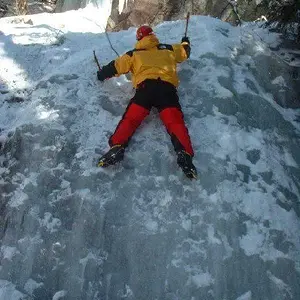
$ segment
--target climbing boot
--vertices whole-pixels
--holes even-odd
[[[107,167],[111,165],[113,165],[123,160],[124,156],[125,148],[121,145],[114,145],[114,146],[110,148],[110,150],[99,159],[97,166],[100,167]]]
[[[197,171],[195,166],[193,165],[192,160],[192,156],[183,150],[182,150],[178,152],[177,153],[177,162],[180,167],[186,176],[190,179],[197,179]]]

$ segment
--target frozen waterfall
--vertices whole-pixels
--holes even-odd
[[[102,9],[104,8],[111,7],[112,0],[59,0],[57,1],[56,10],[58,12],[63,12],[71,10],[75,10],[77,9],[84,8],[89,5],[95,8],[104,10]]]
[[[154,110],[131,139],[123,164],[107,169],[95,167],[97,158],[108,149],[107,140],[119,121],[133,93],[131,84],[124,75],[101,83],[96,78],[96,70],[92,50],[96,52],[102,65],[115,58],[105,36],[83,11],[71,11],[63,14],[32,15],[33,25],[20,26],[9,19],[0,19],[0,140],[2,145],[0,151],[0,300],[261,300],[300,300],[300,132],[299,83],[292,80],[287,66],[271,54],[269,46],[278,44],[278,36],[252,24],[237,28],[213,18],[192,16],[190,22],[191,58],[177,67],[181,83],[178,92],[195,150],[194,162],[199,171],[199,181],[189,181],[178,168],[171,140]],[[185,29],[184,21],[162,23],[154,29],[162,43],[178,43]],[[135,29],[110,34],[111,41],[120,53],[133,49],[135,41]],[[71,1],[79,7],[86,1]]]

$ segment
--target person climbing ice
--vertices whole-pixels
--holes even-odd
[[[191,49],[188,36],[183,37],[180,44],[161,44],[150,26],[143,25],[137,29],[136,36],[137,41],[134,49],[119,57],[100,69],[97,73],[97,77],[101,81],[130,72],[132,73],[132,83],[136,91],[134,96],[130,101],[123,116],[109,140],[110,150],[99,159],[98,167],[106,167],[115,164],[123,159],[125,151],[131,137],[142,122],[149,114],[152,107],[157,108],[159,115],[169,134],[177,156],[177,163],[189,179],[197,178],[197,171],[192,162],[194,153],[187,127],[186,127],[177,91],[179,83],[177,72],[177,64],[182,62],[189,58]]]

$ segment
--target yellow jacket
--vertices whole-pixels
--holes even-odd
[[[134,50],[129,51],[112,62],[107,66],[114,69],[113,75],[116,76],[130,72],[132,73],[132,82],[134,87],[137,87],[137,85],[147,79],[160,79],[171,83],[177,87],[179,83],[177,72],[177,63],[180,63],[187,59],[189,55],[189,45],[186,41],[180,44],[167,45],[169,44],[160,44],[156,36],[153,34],[145,37],[136,43]]]

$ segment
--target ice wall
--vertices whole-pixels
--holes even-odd
[[[0,126],[7,138],[0,152],[0,300],[7,300],[241,300],[300,300],[300,185],[300,112],[286,107],[293,94],[289,92],[293,83],[285,66],[271,56],[264,44],[252,37],[250,29],[233,27],[216,19],[205,17],[191,17],[190,27],[192,50],[190,59],[179,66],[179,96],[195,150],[194,162],[199,171],[199,180],[190,182],[178,167],[170,139],[154,109],[131,140],[124,160],[120,165],[107,169],[96,168],[96,160],[108,148],[107,141],[120,119],[132,95],[131,83],[123,76],[100,83],[96,78],[97,67],[93,60],[92,49],[96,49],[102,64],[108,62],[115,57],[104,35],[97,32],[97,27],[78,32],[78,26],[95,26],[79,12],[66,12],[76,21],[76,31],[67,23],[57,31],[50,26],[59,26],[61,22],[46,22],[44,15],[39,25],[34,17],[35,26],[3,25],[4,34],[0,36],[0,74],[9,82],[0,88]],[[184,29],[184,22],[165,22],[154,29],[162,42],[176,43]],[[110,34],[112,42],[121,53],[129,50],[135,41],[133,29]],[[13,98],[14,92],[24,98],[22,103]],[[63,38],[58,35],[65,29]]]
[[[90,5],[97,8],[101,9],[103,8],[111,5],[112,0],[58,0],[57,3],[56,11],[59,12],[63,12],[71,10],[74,10],[86,7],[86,6]]]

